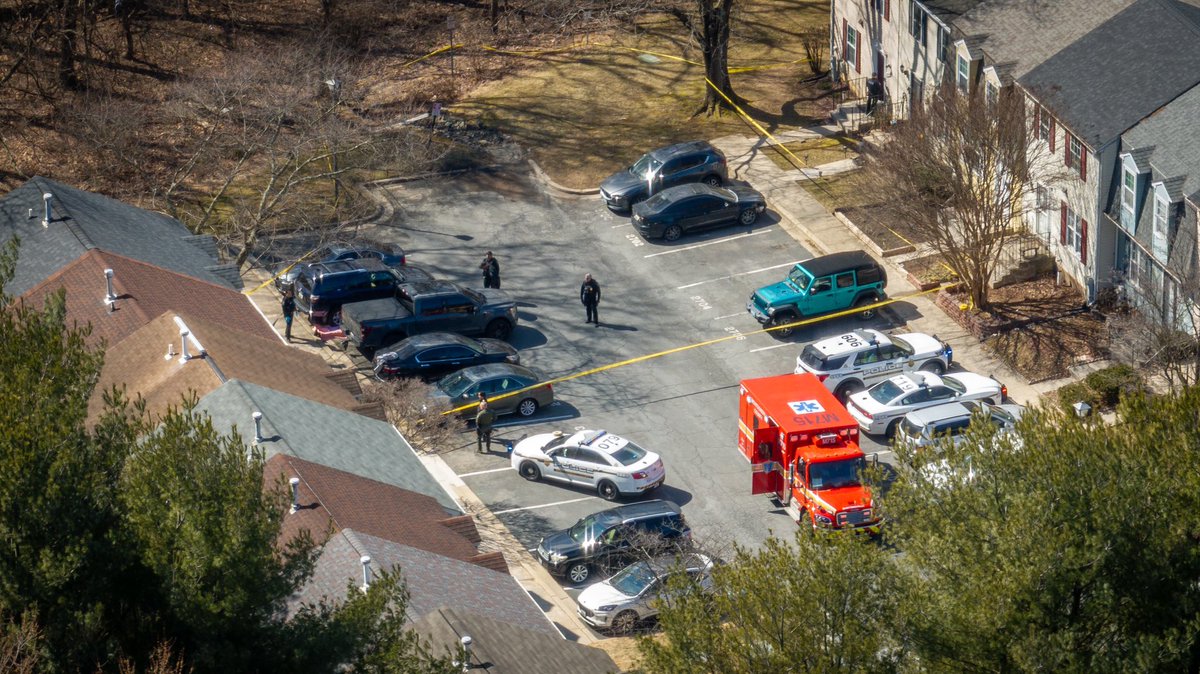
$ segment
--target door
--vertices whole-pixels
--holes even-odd
[[[751,457],[752,471],[752,494],[778,493],[782,491],[784,480],[784,471],[782,449],[779,444],[779,429],[775,427],[762,427],[754,430],[754,450]]]
[[[482,331],[483,326],[477,326],[475,317],[476,309],[475,303],[468,297],[460,295],[446,297],[444,307],[444,313],[437,329],[462,334]]]
[[[807,314],[818,314],[830,312],[836,308],[832,276],[823,276],[813,279],[808,292],[808,301],[802,310]]]
[[[560,447],[548,453],[548,457],[550,461],[550,465],[544,468],[543,473],[545,477],[566,482],[573,482],[573,475],[574,459],[570,456],[576,448],[572,447]]]
[[[446,372],[462,368],[470,364],[474,357],[474,352],[467,348],[459,345],[451,345],[449,346],[441,346],[428,349],[418,354],[415,359],[419,368],[422,373],[435,373]]]

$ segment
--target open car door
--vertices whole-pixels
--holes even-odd
[[[763,427],[754,430],[754,451],[750,459],[752,466],[752,494],[782,493],[784,483],[784,471],[782,451],[779,442],[779,427]]]

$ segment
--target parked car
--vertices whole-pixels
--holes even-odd
[[[918,370],[943,374],[953,362],[953,349],[935,336],[919,333],[888,334],[872,329],[863,329],[807,344],[797,358],[795,373],[811,372],[844,403],[849,395],[894,374]]]
[[[552,404],[554,400],[552,386],[547,384],[523,392],[518,395],[499,397],[505,394],[537,385],[542,379],[538,374],[522,366],[502,363],[475,366],[456,371],[439,380],[435,385],[433,394],[434,402],[454,408],[475,402],[480,391],[490,399],[489,407],[497,416],[516,413],[524,417],[532,416],[541,408]],[[462,416],[474,415],[474,409],[463,411]]]
[[[343,304],[392,296],[401,282],[399,276],[379,260],[363,259],[313,264],[307,267],[295,281],[295,300],[297,311],[306,314],[313,325],[333,323]]]
[[[907,413],[896,430],[896,441],[918,450],[932,446],[943,438],[949,438],[956,446],[967,440],[966,432],[974,419],[985,419],[991,422],[998,432],[1011,432],[1026,409],[1022,405],[1010,403],[996,405],[980,400],[968,400],[943,404]]]
[[[864,308],[886,298],[887,275],[882,266],[862,250],[832,254],[797,263],[783,281],[759,288],[750,297],[746,310],[761,324],[768,327],[782,326],[809,317],[862,307],[858,317],[866,321],[874,316],[874,309]],[[780,328],[771,332],[779,337],[788,337],[795,328]]]
[[[379,346],[390,344],[409,336],[429,332],[449,332],[503,339],[510,335],[517,324],[518,317],[516,304],[507,292],[496,289],[473,290],[444,280],[402,284],[389,296],[371,300],[345,304],[341,313],[341,324],[347,340],[355,345],[369,359]]]
[[[744,186],[714,187],[701,183],[670,187],[633,206],[632,223],[639,233],[647,239],[660,238],[670,241],[678,240],[684,233],[736,223],[748,226],[753,224],[766,208],[765,199],[762,194],[752,188]]]
[[[374,371],[378,377],[411,376],[431,377],[443,375],[466,367],[491,363],[503,363],[520,364],[520,358],[516,348],[500,340],[484,338],[479,340],[447,332],[436,332],[413,336],[379,349],[374,359]]]
[[[864,391],[851,395],[846,406],[864,433],[893,435],[905,415],[913,411],[950,402],[973,400],[985,400],[997,405],[1002,404],[1007,394],[1007,387],[992,378],[968,372],[939,375],[920,371],[893,376]]]
[[[706,141],[692,141],[659,148],[648,152],[630,166],[605,179],[600,185],[600,194],[610,209],[624,211],[654,193],[679,184],[701,182],[714,186],[720,186],[728,179],[726,159],[723,153]]]
[[[535,481],[545,478],[596,489],[597,493],[606,500],[615,500],[618,496],[643,494],[661,485],[665,479],[665,468],[659,455],[648,451],[626,439],[603,430],[583,430],[568,435],[560,431],[535,435],[517,443],[512,453],[511,464],[527,480]]]
[[[638,557],[672,551],[684,551],[690,544],[691,532],[677,504],[664,500],[651,500],[621,506],[586,516],[567,529],[550,534],[541,539],[537,548],[537,555],[542,564],[555,576],[564,577],[574,584],[581,584],[591,577],[595,569],[619,569]]]
[[[361,259],[377,259],[390,268],[406,265],[407,261],[405,250],[399,246],[375,247],[336,243],[319,248],[310,255],[299,261],[278,267],[273,282],[277,290],[282,292],[292,288],[296,279],[310,265],[316,263]]]
[[[697,552],[674,556],[662,556],[635,562],[606,580],[588,587],[577,597],[578,611],[582,619],[592,626],[622,634],[631,631],[638,623],[657,616],[663,601],[669,600],[668,588],[678,582],[674,579],[682,575],[697,590],[704,592],[711,590],[713,561],[707,556]]]

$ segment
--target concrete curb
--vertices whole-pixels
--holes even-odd
[[[887,258],[914,252],[916,251],[915,245],[905,245],[895,248],[885,250],[877,244],[851,221],[841,210],[835,210],[832,215],[843,223],[854,235],[862,241],[865,246],[879,257]]]
[[[540,182],[557,191],[569,195],[594,195],[599,193],[599,188],[595,188],[575,189],[562,186],[553,181],[541,168],[533,159],[527,159],[528,162],[532,169],[535,176]]]

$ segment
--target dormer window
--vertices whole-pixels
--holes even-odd
[[[1165,261],[1168,256],[1169,219],[1170,209],[1170,203],[1169,198],[1160,184],[1155,186],[1155,192],[1153,216],[1153,234],[1152,247],[1154,256],[1161,260]]]
[[[1121,203],[1122,207],[1121,222],[1124,227],[1132,232],[1136,229],[1136,214],[1135,210],[1136,202],[1136,190],[1137,176],[1132,170],[1127,167],[1123,170],[1122,195]]]
[[[991,108],[995,108],[998,102],[999,90],[998,86],[992,82],[988,81],[985,86],[985,96],[986,104]]]
[[[964,94],[968,93],[970,84],[970,61],[964,55],[959,54],[957,58],[957,64],[956,85],[960,92]]]

